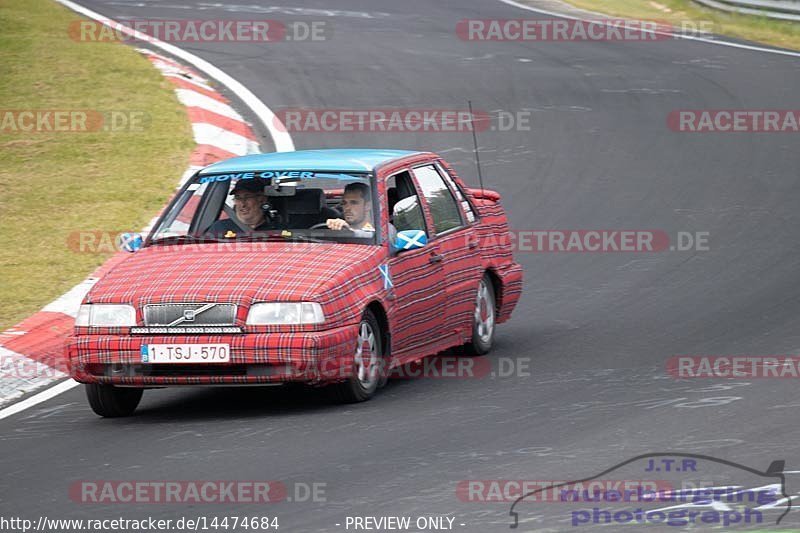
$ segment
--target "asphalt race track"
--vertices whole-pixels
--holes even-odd
[[[799,147],[797,133],[680,133],[666,127],[670,111],[682,109],[796,109],[800,78],[799,58],[681,40],[649,42],[472,42],[459,39],[454,28],[460,19],[548,18],[492,0],[314,1],[272,4],[256,0],[233,4],[180,0],[86,0],[82,5],[113,18],[325,20],[334,32],[326,42],[239,43],[229,42],[177,43],[238,79],[274,110],[297,107],[349,109],[466,109],[466,101],[492,114],[526,112],[531,127],[479,132],[485,186],[500,192],[514,229],[659,229],[675,240],[678,232],[708,233],[708,249],[651,253],[533,253],[520,249],[514,256],[525,268],[525,290],[511,322],[500,326],[491,358],[495,375],[481,378],[394,380],[371,402],[343,407],[330,404],[319,392],[299,389],[174,389],[146,392],[135,417],[113,420],[94,416],[80,387],[0,422],[0,515],[33,518],[124,518],[239,515],[278,517],[283,532],[344,531],[346,516],[450,516],[456,531],[507,531],[510,503],[461,501],[455,489],[462,480],[558,480],[587,478],[640,453],[671,451],[711,455],[764,471],[772,460],[786,460],[786,471],[800,470],[800,431],[794,411],[800,404],[796,379],[675,380],[666,372],[667,359],[680,354],[743,355],[797,354],[800,349]],[[71,500],[69,486],[81,480],[257,480],[281,480],[289,489],[289,501],[270,504],[90,504]],[[435,133],[292,132],[297,149],[321,147],[384,147],[433,150],[445,156],[468,183],[478,185],[469,132]],[[525,528],[555,531],[580,530],[556,518],[558,506],[528,508]],[[798,475],[787,473],[787,491],[800,494]],[[306,498],[304,486],[316,483],[325,493]],[[793,510],[780,525],[799,525],[800,516]],[[267,131],[260,131],[265,151],[272,149]],[[553,518],[528,522],[537,514]]]

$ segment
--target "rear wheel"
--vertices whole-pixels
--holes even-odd
[[[494,288],[489,275],[485,273],[480,281],[475,301],[475,305],[473,314],[472,335],[471,341],[465,344],[462,351],[467,355],[484,355],[488,353],[492,347],[495,329],[495,324],[496,302]]]
[[[345,381],[331,385],[328,388],[334,400],[341,403],[353,403],[365,401],[371,398],[375,393],[382,381],[383,369],[383,357],[380,326],[372,311],[366,309],[361,319],[355,353],[353,359],[353,374]]]
[[[123,417],[131,415],[137,407],[141,399],[143,393],[143,389],[135,388],[121,388],[110,385],[94,384],[85,384],[88,401],[93,411],[97,414],[103,417]]]

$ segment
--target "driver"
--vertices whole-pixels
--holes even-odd
[[[248,228],[252,231],[262,231],[274,228],[266,216],[262,206],[268,202],[268,198],[264,193],[264,189],[268,182],[260,177],[250,179],[240,179],[229,194],[233,196],[234,209],[236,216],[243,226]],[[242,228],[230,218],[216,221],[206,232],[210,233],[228,234],[241,232]]]
[[[327,227],[332,230],[340,230],[344,229],[374,231],[374,228],[370,222],[371,204],[369,192],[369,188],[365,183],[355,182],[347,185],[344,190],[342,200],[342,208],[344,219],[340,218],[332,218],[326,220]]]

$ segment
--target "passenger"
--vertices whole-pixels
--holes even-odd
[[[332,218],[326,220],[327,227],[332,230],[340,230],[344,229],[357,230],[374,231],[374,227],[371,223],[371,202],[370,198],[369,187],[363,183],[356,182],[348,184],[345,188],[342,199],[342,208],[344,219],[340,218]]]

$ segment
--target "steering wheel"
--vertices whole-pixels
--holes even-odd
[[[328,223],[324,222],[322,223],[318,223],[314,225],[309,228],[311,230],[316,229],[320,229],[324,228],[327,229],[327,224]],[[351,232],[356,231],[349,227],[342,227],[339,231],[349,231]]]

